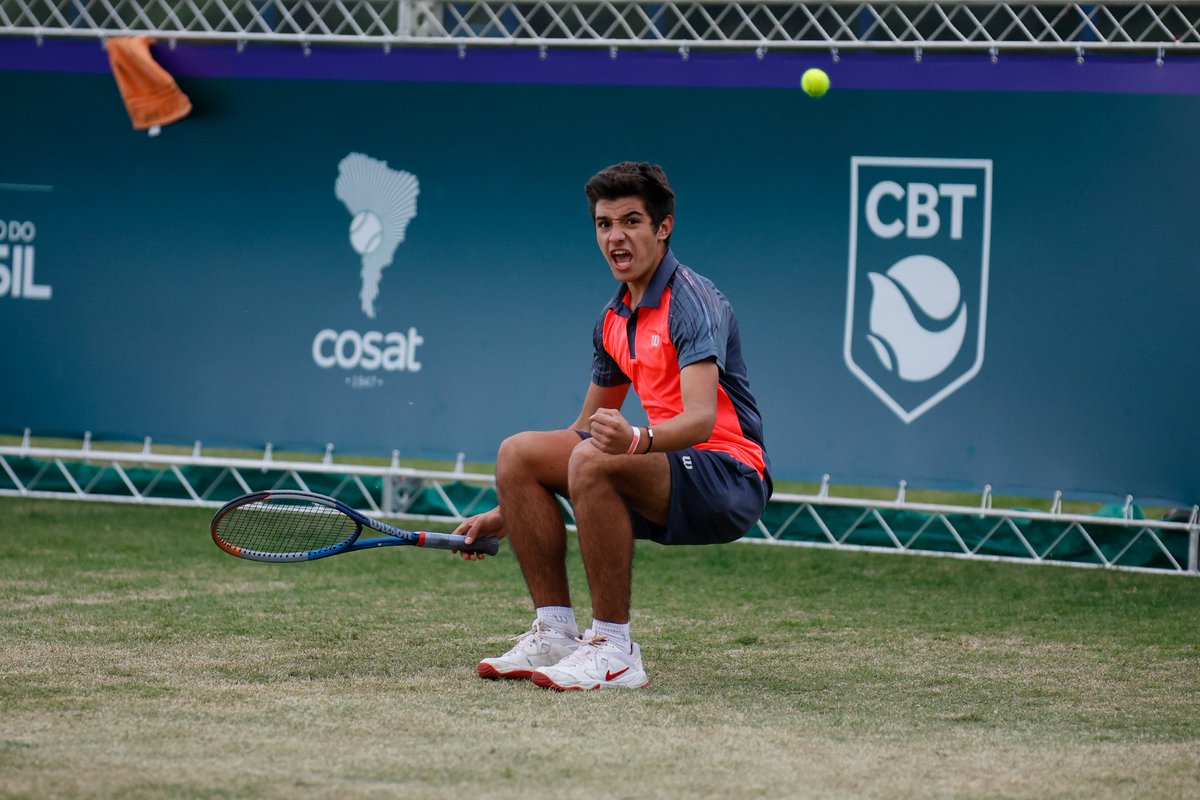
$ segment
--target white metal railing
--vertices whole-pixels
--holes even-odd
[[[268,42],[394,45],[581,47],[639,48],[712,49],[775,50],[921,50],[999,51],[1107,51],[1200,52],[1200,2],[1121,3],[1104,0],[1089,3],[943,2],[761,2],[709,0],[654,2],[647,0],[582,0],[529,2],[416,0],[182,0],[0,0],[0,34],[46,37],[111,37],[146,33],[173,40]]]
[[[1127,495],[1121,518],[1062,513],[1062,491],[1056,492],[1049,511],[992,508],[990,486],[985,487],[979,508],[911,502],[905,499],[906,483],[901,481],[895,501],[873,500],[829,496],[827,474],[817,495],[775,494],[771,502],[793,507],[784,520],[771,525],[762,520],[757,525],[763,542],[858,551],[900,553],[991,561],[1030,562],[1060,566],[1095,567],[1134,571],[1200,575],[1200,506],[1192,506],[1186,520],[1164,521],[1135,518],[1133,498]],[[1127,563],[1139,542],[1153,553],[1160,565],[1148,566]],[[901,532],[888,518],[889,512],[915,515],[920,523],[915,530]],[[812,535],[800,542],[785,537],[798,520],[803,520]],[[858,544],[852,538],[867,528],[874,529],[876,539],[885,537],[886,544]],[[1007,536],[1016,555],[1004,555],[988,552],[988,546]],[[941,533],[942,546],[933,548],[920,542],[923,536]],[[1077,545],[1074,557],[1066,558],[1057,549],[1070,539]],[[835,509],[845,509],[852,513],[836,518]],[[1036,539],[1029,527],[1041,528]]]
[[[389,466],[334,463],[332,444],[319,462],[275,459],[270,444],[258,458],[204,456],[198,441],[190,454],[153,453],[148,437],[141,452],[94,449],[88,435],[80,448],[51,448],[30,445],[28,430],[21,445],[0,446],[0,496],[182,506],[217,507],[237,495],[265,489],[294,488],[331,495],[373,514],[431,521],[458,521],[491,505],[485,505],[495,480],[491,474],[465,472],[461,457],[453,471],[422,470],[400,466],[396,452]]]
[[[816,495],[777,493],[755,529],[744,541],[824,548],[1101,568],[1200,576],[1200,507],[1193,507],[1187,520],[1167,521],[1135,519],[1132,498],[1127,498],[1121,518],[1061,513],[1061,492],[1057,493],[1048,511],[992,508],[990,487],[985,489],[978,508],[909,502],[903,481],[894,501],[830,496],[828,475]],[[453,470],[439,471],[402,467],[395,452],[389,465],[333,463],[331,444],[320,461],[277,460],[269,445],[259,458],[205,457],[198,441],[190,454],[154,453],[148,438],[140,452],[94,449],[88,436],[79,448],[33,447],[27,430],[22,444],[0,446],[0,496],[216,508],[239,494],[271,488],[298,488],[326,493],[374,515],[450,524],[495,505],[494,475],[464,471],[462,454]],[[564,513],[572,520],[570,505],[563,501]]]

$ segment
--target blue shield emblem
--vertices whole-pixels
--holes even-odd
[[[905,423],[914,421],[973,378],[983,366],[986,325],[991,211],[992,161],[983,160],[853,157],[851,163],[851,205],[848,290],[844,356],[848,369]]]

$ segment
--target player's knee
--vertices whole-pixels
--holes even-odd
[[[497,482],[502,485],[512,481],[540,480],[554,471],[556,465],[563,456],[560,446],[556,444],[553,433],[534,431],[515,434],[502,441],[497,455],[496,474]]]
[[[573,449],[568,466],[568,476],[569,484],[573,487],[586,485],[597,480],[608,479],[612,461],[612,457],[604,453],[589,441],[583,441]]]
[[[496,476],[498,480],[502,480],[506,477],[523,472],[528,470],[534,455],[535,449],[532,439],[533,435],[528,432],[511,435],[502,442],[497,453]]]

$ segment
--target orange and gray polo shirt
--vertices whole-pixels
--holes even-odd
[[[750,388],[742,355],[739,328],[732,306],[711,281],[678,262],[669,249],[656,271],[637,310],[629,308],[629,291],[623,284],[604,309],[595,327],[592,381],[599,386],[613,386],[631,382],[653,427],[683,412],[680,379],[681,368],[708,359],[715,359],[719,372],[716,424],[709,439],[695,448],[720,451],[751,467],[765,480],[769,481],[769,461],[763,443],[762,421]]]

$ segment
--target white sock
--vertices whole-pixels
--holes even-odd
[[[536,608],[537,619],[545,622],[555,629],[572,637],[577,637],[579,632],[572,607],[550,606]]]
[[[626,643],[630,643],[630,623],[621,624],[608,622],[598,619],[594,619],[592,626],[593,633],[597,635],[602,635],[615,642]]]

